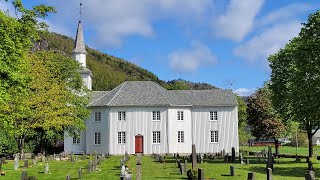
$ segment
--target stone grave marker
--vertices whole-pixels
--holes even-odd
[[[235,176],[235,167],[234,166],[230,166],[230,176]]]
[[[187,159],[185,159],[184,164],[184,173],[188,172],[187,171],[187,166],[188,162]]]
[[[272,170],[273,169],[269,168],[267,170],[267,180],[272,180]]]
[[[123,166],[121,167],[120,178],[124,179],[125,173],[125,166]]]
[[[136,167],[136,172],[137,170],[136,175],[136,180],[141,180],[142,176],[141,164],[137,164]]]
[[[273,159],[271,146],[269,146],[268,149],[268,158],[266,164],[266,169],[269,168],[273,169]]]
[[[21,180],[27,180],[28,178],[27,171],[25,170],[23,170],[21,174]]]
[[[37,165],[37,163],[36,159],[33,159],[32,161],[32,165],[35,166]]]
[[[246,158],[246,164],[250,164],[250,162],[249,158]]]
[[[24,167],[28,167],[28,160],[26,158],[24,161]]]
[[[71,180],[71,175],[67,175],[66,178],[66,180]]]
[[[92,172],[93,171],[92,168],[92,160],[89,160],[88,163],[88,169],[87,167],[88,171],[88,172]]]
[[[236,163],[236,158],[235,149],[236,148],[232,147],[232,152],[231,161],[232,163]]]
[[[82,179],[82,169],[80,167],[78,170],[78,179],[82,180],[80,179]]]
[[[182,165],[180,165],[180,173],[182,176],[185,171],[184,166]]]
[[[309,172],[305,173],[305,180],[315,180],[315,175],[313,171],[307,171]]]
[[[50,173],[49,168],[49,164],[47,162],[45,165],[45,171],[44,172],[45,174],[49,174]]]
[[[95,171],[97,170],[97,161],[95,159],[92,164],[92,170]]]
[[[192,144],[192,169],[195,170],[196,170],[197,163],[197,159],[195,158],[197,158],[196,153],[196,148],[195,144]]]
[[[18,158],[15,158],[14,163],[14,170],[18,170],[19,166],[19,163]]]
[[[249,172],[248,175],[248,176],[247,180],[256,180],[255,175],[253,172]]]
[[[204,180],[204,170],[202,168],[198,168],[198,180]]]
[[[313,164],[310,160],[308,163],[308,169],[306,170],[313,171],[314,170],[313,165]]]
[[[240,164],[244,164],[243,157],[243,156],[240,152],[239,158]]]

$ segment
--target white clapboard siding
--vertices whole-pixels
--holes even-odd
[[[192,131],[191,127],[192,123],[191,122],[191,113],[190,108],[183,108],[179,107],[173,108],[175,107],[170,107],[168,110],[169,119],[168,121],[168,125],[169,133],[168,131],[169,145],[169,153],[190,153],[192,150]],[[184,131],[184,143],[178,143],[178,131]],[[184,117],[184,119],[178,121],[178,119],[177,115],[178,111],[183,111]]]
[[[139,134],[143,135],[143,150],[144,154],[161,153],[166,153],[168,148],[167,144],[167,124],[166,122],[167,118],[167,114],[166,107],[111,107],[110,110],[110,141],[109,145],[110,150],[110,154],[123,154],[127,151],[130,155],[135,153],[135,136]],[[152,139],[152,131],[160,131],[160,144],[153,144]],[[118,144],[117,138],[120,131],[126,132],[126,144]],[[152,121],[152,111],[160,111],[161,117],[161,121]],[[118,111],[126,111],[126,121],[118,121]]]
[[[77,154],[81,154],[81,153],[86,151],[86,133],[84,130],[80,135],[80,143],[78,144],[73,144],[73,137],[69,136],[69,135],[66,131],[64,134],[64,149],[65,153],[69,154],[73,153]]]
[[[224,150],[227,153],[231,153],[231,148],[234,147],[237,153],[239,152],[238,127],[237,107],[196,107],[192,110],[194,115],[192,116],[193,120],[193,140],[196,145],[196,149],[197,153],[213,153],[220,152]],[[218,143],[210,143],[210,131],[215,131],[218,131]],[[218,121],[210,121],[210,111],[218,111]]]
[[[103,153],[109,153],[109,147],[108,149],[109,141],[109,128],[110,130],[109,121],[109,108],[92,108],[91,110],[91,114],[90,118],[86,121],[86,128],[87,126],[86,133],[86,143],[87,141],[86,147],[86,151],[88,154],[91,153],[96,152],[100,154]],[[101,144],[99,145],[95,145],[94,142],[94,137],[96,132],[100,132],[101,134]],[[94,121],[95,117],[95,112],[101,112],[101,122],[96,122]]]

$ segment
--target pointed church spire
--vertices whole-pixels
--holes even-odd
[[[73,48],[72,53],[80,53],[87,54],[85,47],[84,38],[82,24],[80,20],[78,24],[77,32],[74,44],[74,50]]]

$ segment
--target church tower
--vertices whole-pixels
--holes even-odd
[[[80,71],[84,83],[87,87],[88,89],[92,90],[92,75],[91,71],[87,68],[86,67],[86,57],[87,53],[85,47],[83,31],[83,29],[81,21],[79,21],[78,24],[76,36],[74,44],[74,48],[72,51],[72,57],[81,64],[82,69],[81,72]]]

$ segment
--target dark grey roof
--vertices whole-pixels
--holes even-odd
[[[169,91],[163,88],[157,84],[151,81],[128,81],[123,83],[111,91],[105,92],[107,91],[102,92],[98,91],[93,92],[94,99],[92,97],[88,106],[90,107],[99,106],[236,106],[237,104],[236,100],[231,90],[222,90],[218,89],[210,90],[199,90]]]
[[[73,48],[72,53],[82,53],[87,54],[85,47],[84,38],[82,25],[80,20],[78,24],[77,32],[74,44],[74,50]]]

